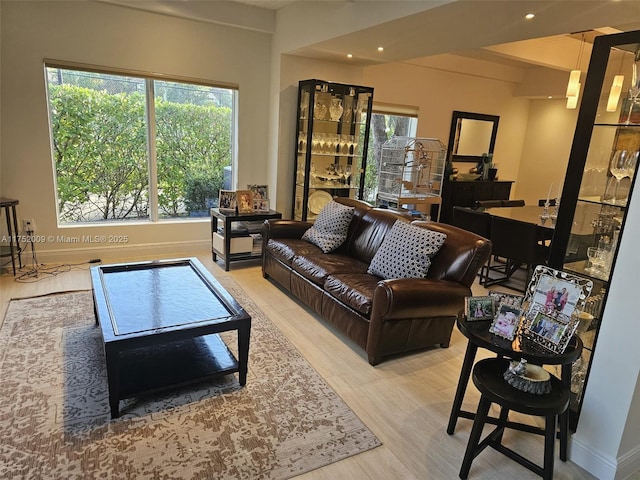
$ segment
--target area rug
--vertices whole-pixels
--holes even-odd
[[[224,279],[225,286],[252,317],[251,343],[247,384],[241,388],[235,375],[228,375],[219,380],[120,403],[121,418],[110,419],[106,374],[100,328],[95,326],[91,291],[73,292],[10,301],[0,333],[0,479],[92,479],[96,478],[143,479],[287,479],[378,446],[380,442],[272,323],[232,280]],[[224,339],[235,354],[235,333]]]

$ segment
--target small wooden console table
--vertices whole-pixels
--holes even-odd
[[[252,250],[232,253],[232,224],[235,222],[254,222],[259,221],[263,222],[268,219],[278,219],[282,218],[282,214],[274,210],[270,210],[267,212],[237,213],[220,211],[218,208],[211,208],[212,261],[217,261],[217,255],[221,256],[224,260],[225,271],[229,271],[230,261],[244,260],[261,257],[261,253]],[[223,248],[216,247],[214,240],[215,235],[221,235],[223,242]],[[218,221],[222,222],[222,233],[218,232]]]

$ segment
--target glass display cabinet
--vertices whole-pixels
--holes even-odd
[[[363,195],[373,93],[373,88],[335,83],[314,79],[299,81],[297,116],[295,174],[292,218],[296,220],[314,220],[322,208],[335,196],[361,199]]]
[[[432,138],[419,138],[398,136],[390,139],[384,143],[381,150],[377,197],[376,205],[382,204],[400,207],[404,205],[414,205],[416,208],[421,205],[439,205],[441,201],[441,196],[446,158],[446,148],[440,140]]]
[[[640,145],[640,31],[596,37],[589,66],[559,207],[549,262],[551,267],[591,278],[595,286],[584,311],[580,313],[581,322],[578,330],[585,347],[581,359],[574,363],[571,389],[572,393],[570,418],[572,429],[576,428],[582,403],[582,394],[587,385],[593,351],[596,347],[601,315],[607,300],[608,285],[615,267],[619,241],[624,232],[628,203],[634,189]]]

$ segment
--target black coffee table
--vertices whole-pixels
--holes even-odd
[[[111,414],[112,418],[119,417],[119,400],[201,381],[223,375],[238,372],[240,385],[246,385],[251,322],[251,318],[196,258],[98,266],[91,269],[96,324],[101,326],[105,352]],[[238,360],[229,350],[217,333],[237,329]]]

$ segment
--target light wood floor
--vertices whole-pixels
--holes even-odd
[[[240,285],[382,442],[382,446],[298,477],[304,480],[333,480],[337,479],[364,480],[412,479],[445,480],[458,478],[458,473],[471,427],[471,421],[460,418],[455,434],[449,437],[445,431],[467,340],[455,329],[449,349],[436,348],[387,360],[374,368],[369,365],[363,352],[269,281],[262,278],[258,262],[233,263],[229,273],[213,262],[208,251],[196,255],[215,276],[230,276]],[[3,318],[10,298],[40,295],[52,292],[92,288],[87,264],[53,277],[44,277],[31,283],[18,283],[10,273],[0,276],[0,318]],[[538,479],[536,475],[491,449],[486,449],[474,460],[469,479]],[[543,446],[542,437],[526,433],[506,431],[504,443],[541,464]],[[595,479],[572,462],[559,462],[556,449],[555,479]],[[479,394],[470,384],[465,401],[465,409],[475,410]],[[509,418],[539,423],[536,418],[513,415]],[[143,258],[121,258],[107,263],[147,260]],[[474,294],[483,295],[484,289],[474,284]]]

